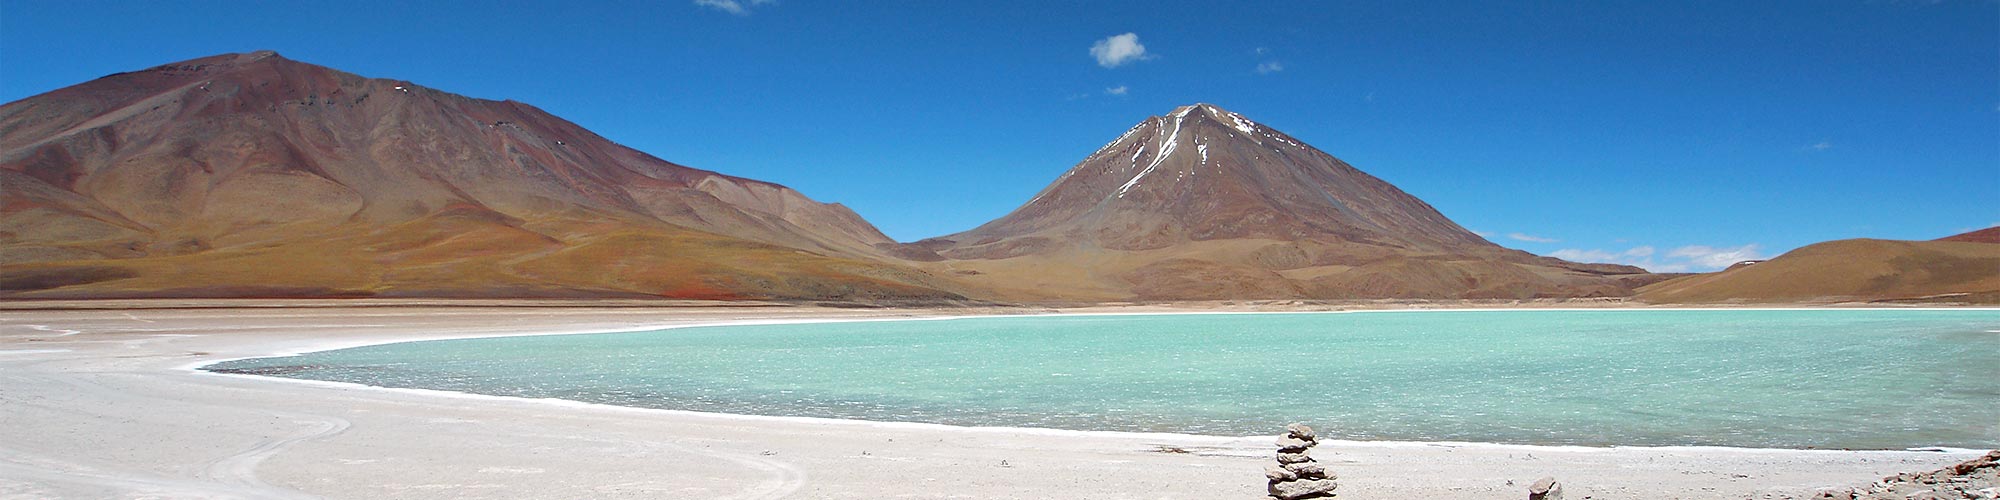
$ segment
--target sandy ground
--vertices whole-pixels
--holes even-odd
[[[1029,310],[890,310],[805,307],[525,307],[533,303],[485,303],[478,307],[333,301],[254,309],[227,302],[119,303],[105,309],[31,310],[0,302],[0,498],[935,498],[1246,499],[1260,496],[1271,439],[993,429],[701,414],[373,388],[194,372],[190,367],[218,360],[412,339],[612,330],[761,319],[921,316]],[[1977,456],[1971,452],[1865,452],[1691,448],[1593,448],[1327,441],[1312,453],[1340,476],[1342,499],[1521,498],[1534,479],[1550,474],[1564,481],[1569,498],[1799,498],[1825,486],[1860,485],[1898,472],[1930,470]],[[1143,311],[1161,308],[1129,307],[1093,311]]]

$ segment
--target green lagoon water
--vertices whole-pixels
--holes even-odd
[[[709,327],[630,333],[496,338],[401,343],[223,363],[210,370],[409,388],[723,413],[1084,430],[1261,436],[1301,420],[1343,439],[1602,445],[1709,445],[1751,447],[1888,449],[1930,446],[2000,448],[2000,310],[1855,310],[1683,311],[1494,311],[1301,314],[1026,317]]]

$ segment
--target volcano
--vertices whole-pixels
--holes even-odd
[[[1123,299],[1444,298],[1514,299],[1629,295],[1633,286],[1656,279],[1642,269],[1628,266],[1572,263],[1500,247],[1467,230],[1417,198],[1291,136],[1215,105],[1197,103],[1146,119],[1083,160],[1014,212],[971,230],[913,244],[949,260],[934,266],[978,284],[1021,296],[1056,295],[1089,300]]]
[[[468,98],[398,80],[367,78],[262,52],[213,56],[108,76],[0,106],[0,295],[21,298],[94,297],[494,296],[862,299],[959,297],[951,284],[888,258],[896,244],[846,207],[818,202],[783,186],[677,165],[617,144],[525,103]]]

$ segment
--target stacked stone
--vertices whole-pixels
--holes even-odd
[[[1306,454],[1309,447],[1317,445],[1315,431],[1301,422],[1287,425],[1287,434],[1277,440],[1276,465],[1266,466],[1265,471],[1269,483],[1268,488],[1271,497],[1281,500],[1328,498],[1335,496],[1334,492],[1337,488],[1336,477]]]
[[[1562,485],[1552,477],[1542,477],[1530,485],[1528,499],[1531,500],[1563,500]]]

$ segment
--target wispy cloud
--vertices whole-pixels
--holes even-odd
[[[1834,148],[1834,144],[1827,140],[1823,139],[1823,140],[1800,149],[1813,152],[1824,151]]]
[[[1757,244],[1750,244],[1736,247],[1714,247],[1702,245],[1693,245],[1676,248],[1661,256],[1653,246],[1638,246],[1622,251],[1609,251],[1598,249],[1563,249],[1550,252],[1548,256],[1576,262],[1624,264],[1664,273],[1710,271],[1720,270],[1741,261],[1765,259]]]
[[[1286,67],[1279,61],[1270,60],[1265,57],[1272,53],[1272,50],[1267,47],[1259,47],[1253,48],[1251,52],[1258,59],[1267,59],[1258,63],[1253,69],[1257,74],[1264,75],[1283,71]]]
[[[1538,243],[1553,243],[1561,241],[1553,238],[1542,237],[1516,232],[1506,234],[1508,238],[1519,241]]]
[[[1701,245],[1686,246],[1674,249],[1666,255],[1670,258],[1685,259],[1699,268],[1718,269],[1746,260],[1760,260],[1764,258],[1756,244],[1751,244],[1732,248],[1720,248]]]
[[[1108,37],[1098,41],[1091,47],[1090,52],[1100,66],[1107,68],[1114,68],[1135,61],[1149,59],[1153,57],[1146,52],[1145,46],[1139,42],[1138,37],[1135,33],[1126,33]]]
[[[1613,252],[1596,249],[1585,250],[1577,249],[1562,249],[1546,254],[1549,256],[1577,262],[1633,264],[1637,262],[1646,261],[1656,252],[1652,246],[1640,246],[1621,252]]]
[[[1495,233],[1490,231],[1486,231],[1474,229],[1467,229],[1471,232],[1483,238],[1491,238],[1497,235]]]
[[[1611,263],[1620,259],[1622,255],[1597,249],[1584,250],[1580,249],[1561,249],[1550,253],[1546,256],[1577,262],[1596,263]]]
[[[747,16],[751,14],[751,8],[756,7],[776,4],[778,0],[693,0],[694,5],[711,8],[739,16]]]
[[[1122,96],[1127,94],[1129,90],[1129,86],[1121,85],[1120,86],[1107,88],[1104,91],[1105,94],[1110,95]]]

